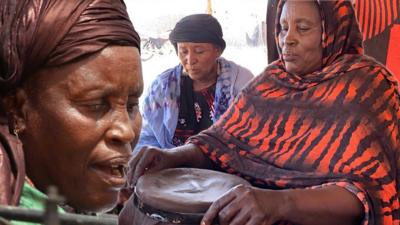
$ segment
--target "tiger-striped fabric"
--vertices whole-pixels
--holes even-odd
[[[381,33],[386,29],[392,25],[395,20],[399,17],[400,4],[400,0],[355,0],[355,8],[356,14],[358,18],[361,30],[363,34],[365,40],[369,39]]]
[[[321,14],[323,29],[323,69],[301,77],[286,72],[281,59],[270,64],[263,73],[251,81],[243,90],[220,120],[207,130],[191,138],[189,142],[195,144],[213,161],[227,172],[237,174],[252,182],[256,186],[273,189],[294,188],[311,188],[322,185],[337,185],[346,188],[354,193],[364,205],[365,213],[364,224],[399,224],[400,157],[400,99],[396,81],[387,69],[362,53],[361,37],[350,1],[345,0],[329,1],[317,1]],[[279,19],[284,2],[279,2],[277,15]]]

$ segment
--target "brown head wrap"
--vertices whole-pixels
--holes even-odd
[[[19,85],[23,79],[41,68],[62,65],[99,51],[109,45],[135,46],[139,49],[140,39],[129,19],[123,0],[3,0],[0,7],[0,93],[4,93]]]

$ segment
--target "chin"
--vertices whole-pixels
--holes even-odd
[[[288,73],[295,75],[301,76],[302,75],[302,71],[297,68],[299,67],[287,67],[286,69]]]
[[[112,209],[116,206],[118,199],[118,191],[108,191],[110,192],[102,193],[97,193],[93,192],[85,196],[81,196],[74,201],[73,200],[67,203],[71,205],[71,207],[79,211],[86,212],[94,212],[99,213],[106,212]]]

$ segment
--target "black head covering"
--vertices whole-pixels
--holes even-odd
[[[63,65],[83,57],[97,52],[110,45],[118,45],[140,47],[140,39],[129,18],[123,0],[2,0],[0,6],[0,94],[4,94],[19,85],[24,78],[32,74],[41,68]]]
[[[210,43],[214,44],[218,46],[224,51],[226,44],[223,38],[223,34],[221,26],[217,19],[212,16],[208,14],[194,14],[185,17],[178,21],[174,28],[170,34],[169,39],[177,50],[177,42]]]

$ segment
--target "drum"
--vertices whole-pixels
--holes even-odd
[[[196,225],[200,224],[202,217],[212,203],[229,190],[234,187],[240,184],[249,185],[247,181],[237,176],[225,173],[209,170],[189,168],[173,168],[147,174],[140,177],[137,183],[133,197],[133,202],[137,210],[148,219],[139,219],[143,217],[141,216],[134,218],[134,224],[155,224],[170,225],[175,224]],[[146,223],[144,220],[151,221]]]

